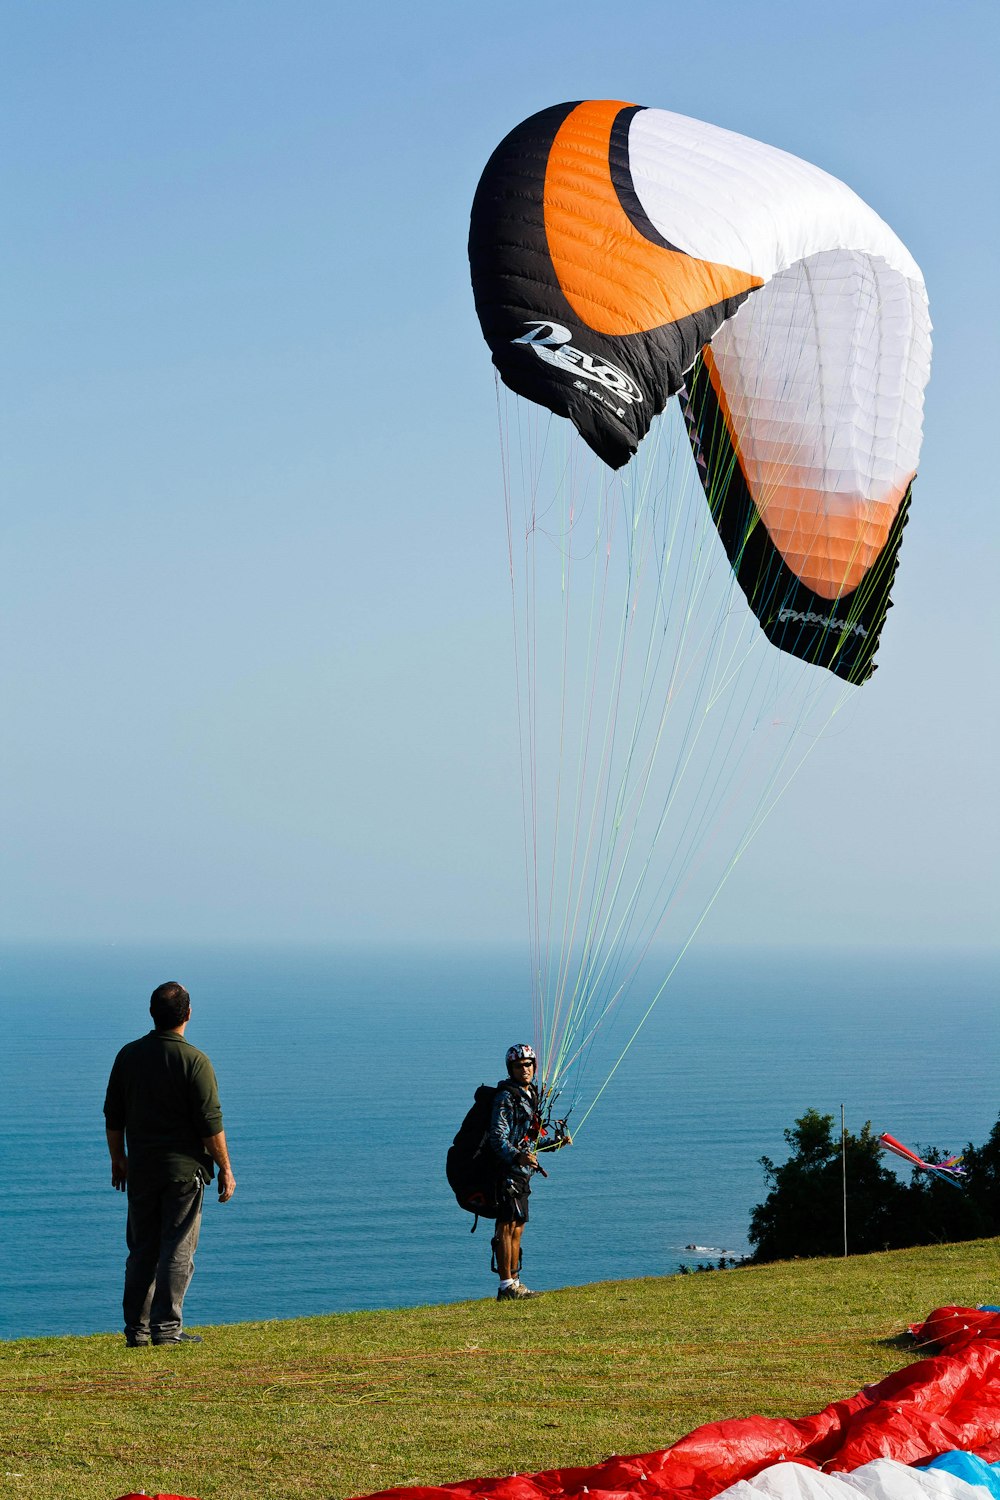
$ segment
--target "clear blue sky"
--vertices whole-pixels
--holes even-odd
[[[526,114],[567,98],[618,97],[694,115],[793,151],[844,178],[891,223],[925,270],[936,334],[922,466],[879,671],[846,730],[821,748],[730,882],[704,940],[979,944],[996,941],[1000,511],[995,468],[1000,363],[996,358],[998,15],[995,2],[711,3],[328,4],[326,0],[8,4],[2,4],[4,389],[0,935],[8,939],[520,939],[525,931],[509,612],[492,372],[472,306],[465,249],[471,195],[490,150]]]

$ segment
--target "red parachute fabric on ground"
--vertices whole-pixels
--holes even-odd
[[[912,1364],[848,1399],[835,1402],[817,1414],[794,1420],[751,1417],[711,1423],[696,1429],[666,1450],[627,1458],[612,1458],[594,1466],[557,1470],[507,1478],[478,1479],[436,1487],[406,1487],[380,1492],[378,1500],[572,1500],[587,1494],[589,1500],[710,1500],[728,1486],[782,1460],[835,1471],[850,1471],[875,1458],[888,1457],[905,1464],[919,1464],[955,1448],[975,1452],[990,1462],[1000,1461],[1000,1315],[957,1308],[937,1309],[918,1328],[922,1340],[946,1345],[945,1352]]]
[[[989,1309],[973,1309],[957,1306],[946,1306],[934,1310],[923,1323],[910,1326],[910,1331],[920,1345],[932,1345],[943,1350],[954,1351],[970,1344],[982,1337],[1000,1340],[1000,1313]]]

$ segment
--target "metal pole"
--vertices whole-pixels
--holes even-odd
[[[846,1258],[848,1254],[847,1221],[847,1186],[846,1163],[846,1134],[844,1106],[842,1102],[841,1109],[842,1161],[843,1207],[843,1254]]]

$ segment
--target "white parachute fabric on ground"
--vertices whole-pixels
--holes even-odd
[[[881,1458],[870,1462],[849,1473],[839,1476],[870,1500],[992,1500],[990,1486],[972,1482],[941,1467],[912,1467],[888,1458]]]
[[[925,1466],[928,1471],[946,1473],[954,1476],[981,1490],[986,1489],[994,1500],[1000,1500],[1000,1465],[986,1462],[980,1455],[961,1450],[953,1450],[937,1456]]]
[[[764,1469],[752,1479],[740,1481],[720,1492],[728,1500],[855,1500],[855,1496],[842,1479],[792,1461],[772,1465]]]
[[[771,1465],[749,1480],[740,1481],[721,1492],[716,1500],[856,1500],[859,1493],[867,1500],[996,1500],[989,1487],[972,1483],[940,1469],[917,1469],[887,1458],[872,1461],[851,1472],[826,1472],[791,1461]]]

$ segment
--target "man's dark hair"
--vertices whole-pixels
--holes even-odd
[[[180,984],[174,981],[161,984],[153,992],[150,999],[150,1010],[156,1030],[173,1030],[180,1026],[188,1017],[190,1006],[189,992]]]

